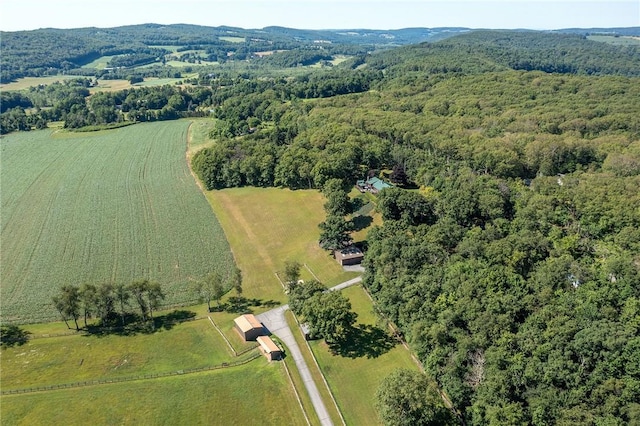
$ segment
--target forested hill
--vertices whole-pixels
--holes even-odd
[[[232,55],[237,59],[246,60],[255,52],[307,48],[321,49],[329,52],[337,49],[341,52],[362,53],[382,47],[389,47],[440,39],[469,30],[464,28],[416,28],[393,30],[305,30],[281,27],[267,27],[263,29],[245,29],[225,26],[211,27],[182,24],[167,25],[145,24],[112,28],[47,29],[15,32],[1,32],[3,63],[1,81],[6,82],[25,76],[38,76],[72,71],[102,56],[135,55],[149,62],[160,62],[160,58],[169,52],[166,47],[182,50],[206,49],[206,60],[225,60]],[[354,47],[346,50],[344,46]]]
[[[0,81],[4,83],[21,77],[49,75],[60,73],[80,73],[86,76],[100,76],[98,70],[79,68],[103,56],[113,57],[109,66],[115,68],[151,64],[164,64],[163,57],[175,52],[198,51],[198,60],[223,62],[229,60],[255,60],[258,52],[304,49],[320,51],[325,55],[339,54],[362,55],[379,49],[442,40],[456,35],[469,33],[471,29],[458,27],[438,28],[409,28],[394,30],[353,29],[335,30],[309,30],[279,27],[268,27],[261,29],[246,29],[226,26],[212,27],[182,24],[167,25],[145,24],[112,28],[46,29],[15,32],[0,32],[3,60]],[[474,49],[481,48],[482,52],[500,64],[525,69],[538,69],[548,71],[572,71],[592,73],[609,73],[615,68],[619,73],[630,74],[620,63],[607,67],[592,58],[582,58],[577,40],[587,34],[603,32],[611,36],[640,35],[640,28],[621,28],[608,30],[565,30],[576,35],[560,42],[569,50],[559,49],[554,55],[558,57],[546,61],[540,55],[545,49],[554,47],[545,36],[546,32],[539,32],[541,43],[538,50],[531,51],[532,56],[519,57],[516,53],[524,45],[531,48],[529,36],[502,35],[503,41],[496,40],[493,33],[475,33],[472,37],[454,42],[455,46],[465,45],[467,49],[477,54]],[[511,51],[503,58],[494,57],[489,45],[495,42]],[[612,48],[604,46],[605,59],[611,56]],[[440,49],[451,48],[451,45],[443,44]]]
[[[394,49],[352,63],[366,78],[359,92],[330,97],[331,91],[355,75],[344,72],[341,79],[280,82],[243,82],[216,91],[216,145],[201,151],[193,157],[193,167],[208,188],[249,185],[322,188],[333,179],[340,179],[347,187],[371,173],[400,180],[402,188],[384,189],[375,202],[384,222],[367,234],[365,283],[380,311],[393,320],[467,425],[619,425],[640,423],[640,151],[640,82],[637,57],[620,47],[591,42],[579,36],[534,33],[480,32],[432,43]],[[514,58],[528,58],[534,63],[551,64],[563,73],[515,68]],[[326,98],[302,102],[291,94],[322,93]],[[286,91],[313,83],[318,91]],[[403,421],[430,425],[424,418]],[[350,227],[333,225],[337,235]],[[586,72],[594,63],[600,67],[598,72]]]
[[[640,44],[625,46],[618,46],[590,40],[583,35],[525,31],[482,31],[470,32],[452,37],[436,43],[424,43],[403,47],[372,56],[367,59],[368,65],[380,70],[385,69],[394,76],[406,76],[412,72],[427,73],[452,72],[469,74],[508,69],[531,71],[536,70],[552,73],[599,75],[617,75],[640,76]]]

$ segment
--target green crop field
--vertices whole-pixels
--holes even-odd
[[[216,219],[190,173],[185,160],[187,120],[143,124],[94,133],[72,133],[45,131],[17,133],[5,136],[0,141],[2,167],[0,175],[2,187],[1,198],[0,238],[2,242],[0,299],[2,304],[1,320],[25,322],[58,318],[50,300],[61,285],[88,282],[129,282],[140,277],[159,281],[167,295],[166,305],[193,301],[186,286],[215,269],[227,270],[233,262],[227,241]]]
[[[354,425],[364,424],[368,425],[379,424],[380,421],[374,408],[375,394],[382,380],[393,371],[399,368],[412,369],[418,368],[412,359],[408,350],[399,343],[381,350],[381,344],[375,340],[363,338],[361,342],[354,343],[356,352],[353,356],[347,356],[331,353],[325,342],[319,340],[309,342],[312,348],[323,373],[334,395],[347,424]],[[353,311],[358,314],[357,322],[358,326],[371,326],[376,331],[377,318],[372,311],[372,303],[361,286],[354,286],[341,291],[351,301]],[[370,334],[375,337],[375,332]]]
[[[4,396],[0,397],[3,425],[93,425],[104,424],[227,425],[275,424],[305,425],[303,414],[281,363],[268,363],[263,356],[245,365],[206,372],[154,379],[101,385],[70,389]]]

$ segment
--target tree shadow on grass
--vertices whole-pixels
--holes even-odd
[[[265,300],[254,298],[248,298],[241,296],[233,296],[228,299],[228,301],[220,306],[220,310],[223,310],[228,313],[248,314],[253,312],[252,307],[273,307],[278,306],[282,303],[272,300]]]
[[[370,216],[366,215],[357,215],[352,218],[353,225],[356,232],[366,228],[372,224],[373,220],[374,219]]]
[[[376,358],[386,353],[394,347],[397,342],[384,330],[378,327],[370,325],[363,325],[361,324],[351,329],[347,334],[344,339],[338,342],[328,343],[329,348],[333,354],[344,357],[355,358],[365,357],[370,358]]]
[[[179,323],[191,320],[196,317],[196,313],[188,310],[174,310],[174,311],[163,315],[159,315],[153,318],[153,323],[150,321],[142,321],[140,315],[127,313],[124,318],[124,326],[122,325],[123,318],[119,316],[110,318],[107,324],[90,324],[84,330],[86,335],[102,337],[111,335],[126,336],[132,336],[138,334],[151,334],[161,330],[169,330]]]

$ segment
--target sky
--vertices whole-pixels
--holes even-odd
[[[171,24],[182,23],[212,26],[226,25],[247,28],[260,28],[273,25],[304,29],[394,29],[412,27],[456,27],[509,29],[520,28],[545,29],[640,26],[640,0],[534,0],[454,0],[450,1],[436,0],[241,0],[232,1],[228,0],[1,0],[0,5],[0,30],[11,31],[52,28],[109,27],[147,23]]]

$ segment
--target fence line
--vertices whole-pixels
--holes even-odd
[[[315,274],[305,262],[304,264],[305,268],[310,272],[316,281],[320,282],[319,278],[315,275]]]
[[[239,355],[233,347],[227,338],[210,316],[207,316],[210,322],[223,338],[228,346],[236,357]]]
[[[256,353],[246,359],[235,361],[231,363],[223,363],[219,365],[167,372],[163,373],[157,373],[135,376],[97,380],[92,380],[80,382],[53,385],[19,389],[9,390],[1,390],[0,395],[20,394],[54,390],[66,389],[107,384],[153,379],[166,377],[183,375],[234,367],[246,364],[260,357],[261,353]]]
[[[300,324],[296,315],[294,314],[293,316],[298,327],[297,328],[299,333],[303,334],[303,339],[309,352],[310,353],[315,365],[318,370],[331,399],[339,415],[344,426],[346,426],[346,422],[344,418],[340,408],[336,401],[330,386],[329,385],[321,368],[317,361],[315,355],[302,331]]]
[[[303,405],[298,391],[287,366],[285,362],[283,360],[282,365],[283,365],[288,377],[289,381],[293,388],[294,392],[294,393],[302,411],[308,426],[311,426],[311,424],[308,417],[305,409]]]

